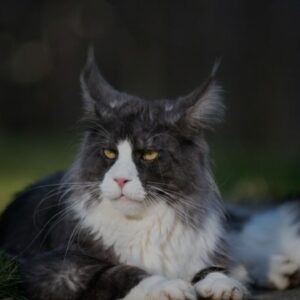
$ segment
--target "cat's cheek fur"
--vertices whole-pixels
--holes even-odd
[[[106,173],[103,180],[100,185],[100,190],[102,197],[110,199],[116,199],[120,197],[121,195],[121,191],[116,182],[110,177],[108,173]]]
[[[182,280],[178,279],[169,280],[161,276],[153,275],[143,280],[128,293],[124,298],[119,300],[142,300],[146,299],[157,300],[167,300],[171,299],[182,300],[196,300],[197,298],[196,293],[192,285]]]
[[[145,196],[146,194],[144,189],[139,179],[137,177],[126,184],[123,189],[123,194],[128,198],[138,202],[142,202],[145,200]]]
[[[199,296],[206,299],[207,298],[217,300],[226,300],[230,299],[235,300],[241,300],[245,298],[248,294],[247,289],[238,281],[222,273],[218,272],[214,272],[207,275],[206,277],[195,284],[195,288]]]

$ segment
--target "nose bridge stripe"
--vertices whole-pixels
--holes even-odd
[[[118,159],[122,161],[132,161],[132,148],[129,142],[130,141],[124,140],[119,143],[117,147],[118,149],[119,157]]]
[[[133,179],[131,178],[137,176],[137,171],[135,163],[133,162],[132,155],[132,148],[129,141],[125,140],[120,142],[117,146],[119,155],[113,167],[112,168],[112,172],[114,177],[123,177],[129,179]]]

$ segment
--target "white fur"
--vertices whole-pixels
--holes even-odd
[[[150,291],[156,295],[161,295],[161,291],[165,293],[165,297],[169,296],[173,299],[183,299],[186,290],[190,291],[189,285],[178,279],[182,279],[189,283],[198,271],[212,264],[210,256],[215,250],[222,231],[217,214],[208,218],[198,230],[182,223],[173,209],[160,200],[151,205],[144,205],[145,192],[139,179],[137,170],[132,159],[132,150],[129,141],[123,141],[118,144],[118,158],[105,175],[104,179],[100,186],[102,196],[100,202],[96,201],[89,208],[85,204],[84,199],[80,199],[75,206],[76,215],[81,219],[82,226],[89,229],[94,236],[95,240],[100,240],[107,248],[112,247],[122,263],[139,267],[154,275],[159,275],[174,280],[160,279],[154,288],[148,289],[149,282],[152,284],[156,277],[144,280],[124,299],[144,299],[141,293]],[[122,190],[113,179],[121,177],[129,180]],[[130,200],[124,201],[119,199],[122,195]],[[155,295],[152,299],[162,299]],[[228,288],[233,288],[231,283]],[[91,196],[86,194],[87,199]]]
[[[100,240],[108,248],[112,247],[122,263],[139,267],[154,275],[144,280],[130,291],[124,300],[159,299],[175,299],[180,300],[187,299],[196,300],[195,290],[189,283],[195,274],[200,270],[213,264],[210,257],[216,248],[222,232],[218,215],[208,217],[201,227],[197,230],[181,222],[174,210],[162,201],[158,201],[151,205],[144,205],[145,192],[139,179],[137,170],[132,159],[132,150],[129,141],[124,141],[118,144],[118,159],[106,174],[100,186],[102,196],[100,202],[96,201],[90,206],[86,206],[84,199],[76,199],[75,212],[80,219],[82,226],[89,229],[94,236],[94,240]],[[213,295],[222,295],[223,292],[231,295],[233,299],[240,300],[240,284],[236,281],[227,277],[223,278],[216,283],[212,282],[214,290]],[[122,190],[113,179],[122,177],[130,180]],[[129,199],[125,202],[119,199],[122,195]],[[205,280],[205,290],[211,281]],[[201,285],[197,291],[202,293]],[[87,199],[91,196],[86,194]]]
[[[76,291],[77,291],[83,287],[80,276],[78,276],[78,269],[76,268],[72,269],[72,268],[65,270],[62,266],[62,269],[53,276],[53,282],[52,286],[54,290],[55,289],[59,288],[62,284],[66,286],[71,290],[75,292]]]
[[[127,215],[134,215],[138,214],[141,209],[143,209],[144,204],[142,203],[145,197],[145,192],[143,187],[138,177],[138,173],[135,165],[132,159],[132,149],[129,141],[125,140],[120,142],[117,147],[118,149],[118,157],[116,161],[113,165],[105,175],[103,180],[100,186],[101,193],[104,198],[112,200],[115,207],[122,212]],[[122,190],[114,179],[117,178],[124,178],[128,180]]]
[[[182,280],[177,279],[173,280],[169,280],[157,275],[155,276],[151,276],[143,280],[129,292],[123,300],[167,300],[171,299],[178,300],[197,300],[196,294],[192,285]]]
[[[144,215],[137,218],[128,218],[113,206],[111,200],[103,199],[101,202],[87,209],[82,201],[78,202],[76,209],[77,215],[81,218],[83,226],[90,229],[96,239],[101,239],[106,247],[113,247],[115,252],[119,257],[121,262],[143,268],[150,273],[155,274],[163,275],[169,278],[179,278],[190,281],[195,274],[203,268],[211,264],[209,255],[214,251],[221,232],[218,218],[209,217],[203,229],[196,231],[182,224],[178,219],[173,209],[162,203],[150,206],[144,211]]]
[[[192,276],[210,263],[210,254],[214,251],[221,232],[218,217],[209,217],[203,229],[197,231],[180,223],[173,209],[161,202],[152,205],[148,207],[142,202],[145,194],[139,179],[137,170],[132,159],[132,150],[129,141],[122,141],[118,146],[118,159],[106,174],[101,185],[102,198],[101,203],[97,202],[91,207],[87,208],[84,201],[78,201],[76,212],[81,219],[83,226],[89,228],[94,235],[96,239],[101,239],[106,247],[113,247],[115,252],[120,258],[121,262],[140,267],[154,274],[164,275],[170,278],[179,278],[191,280]],[[129,179],[122,191],[113,178],[123,177]],[[123,194],[134,201],[116,200]]]
[[[213,299],[224,300],[230,300],[228,299],[237,300],[241,300],[246,296],[247,292],[243,285],[236,280],[231,278],[224,274],[219,272],[214,272],[207,275],[204,279],[200,281],[195,284],[195,288],[200,297]]]
[[[289,287],[290,283],[290,276],[294,274],[298,269],[299,271],[299,263],[290,259],[289,257],[281,255],[272,255],[271,254],[269,266],[270,264],[269,270],[267,274],[267,283],[270,287],[274,288],[274,287],[278,289],[283,290]],[[264,282],[261,283],[264,284]]]
[[[250,274],[257,283],[263,286],[273,286],[279,289],[285,289],[290,285],[286,275],[291,275],[295,270],[300,269],[300,239],[298,229],[300,224],[295,224],[293,218],[293,212],[295,203],[289,203],[256,215],[245,225],[242,231],[232,233],[228,236],[229,244],[232,248],[232,252],[234,256],[245,265]]]

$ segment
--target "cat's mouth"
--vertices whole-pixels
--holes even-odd
[[[123,194],[120,194],[122,195],[118,198],[116,199],[115,200],[121,203],[137,203],[140,201],[130,198]]]
[[[124,195],[120,195],[122,196],[119,198],[118,197],[118,201],[126,202],[130,202],[133,201]]]

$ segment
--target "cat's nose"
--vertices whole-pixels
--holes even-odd
[[[122,189],[127,182],[130,181],[129,179],[125,178],[114,178],[114,181],[118,184],[121,189]]]

